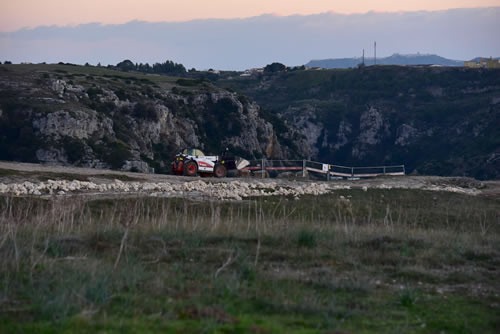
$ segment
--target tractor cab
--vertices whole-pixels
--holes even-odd
[[[197,157],[205,157],[205,154],[200,150],[195,148],[191,148],[189,149],[185,149],[180,153],[186,156]]]

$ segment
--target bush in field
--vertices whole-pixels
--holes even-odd
[[[316,236],[315,233],[309,230],[305,229],[301,230],[300,230],[298,234],[297,243],[299,247],[314,248],[317,244]]]

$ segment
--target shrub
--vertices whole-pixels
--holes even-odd
[[[194,79],[179,79],[175,82],[179,85],[188,87],[197,86],[203,83],[205,81],[201,79],[192,80]]]
[[[37,137],[33,130],[31,114],[28,110],[29,107],[19,103],[14,102],[10,103],[5,103],[1,105],[3,112],[0,121],[0,160],[13,160],[31,162],[37,162],[36,153],[37,149],[43,146],[44,142],[42,138]],[[7,90],[5,93],[8,94]]]
[[[131,155],[129,146],[124,143],[124,142],[110,138],[104,138],[103,141],[99,141],[89,140],[88,144],[92,149],[98,158],[110,165],[112,169],[117,169],[121,168],[124,164],[126,160],[130,159]]]
[[[306,229],[301,229],[298,234],[297,243],[299,247],[313,248],[316,247],[317,243],[316,236],[314,232]]]
[[[87,91],[87,93],[90,99],[94,99],[98,95],[103,93],[102,89],[101,89],[97,87],[90,87]]]
[[[128,100],[132,99],[131,98],[130,94],[128,94],[125,90],[121,89],[115,91],[115,93],[119,99],[123,101]]]
[[[108,149],[109,150],[105,156],[105,161],[110,164],[113,169],[117,169],[121,168],[124,164],[126,160],[130,159],[131,155],[128,146],[122,142],[116,141],[109,144]]]
[[[399,301],[402,306],[408,308],[410,308],[414,306],[418,299],[417,292],[407,287],[406,288],[402,290],[399,297]]]
[[[115,105],[111,102],[107,102],[103,103],[94,103],[94,109],[99,112],[104,113],[108,113],[112,112],[115,108]]]
[[[70,137],[64,137],[62,140],[62,144],[67,156],[69,162],[71,163],[75,163],[79,161],[84,157],[85,150],[85,146],[80,140]]]
[[[160,120],[157,112],[155,109],[154,105],[150,104],[147,104],[139,102],[134,106],[134,110],[133,113],[135,117],[148,120],[156,121]]]

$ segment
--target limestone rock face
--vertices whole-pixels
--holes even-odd
[[[146,162],[142,161],[125,161],[125,163],[122,167],[121,169],[127,171],[133,171],[143,173],[154,173],[154,168],[149,167],[149,166]]]
[[[334,145],[334,149],[337,150],[349,143],[349,138],[352,132],[352,125],[348,122],[344,120],[340,122],[336,138],[337,138],[336,142]]]
[[[383,126],[383,121],[382,114],[376,109],[374,107],[370,107],[367,111],[362,114],[360,120],[360,134],[358,138],[359,142],[363,144],[371,145],[375,145],[380,142],[379,136],[378,135]]]
[[[86,139],[96,134],[100,137],[107,135],[113,135],[112,121],[108,118],[100,118],[95,110],[84,110],[60,110],[47,114],[36,114],[36,115],[33,121],[33,127],[40,135],[49,136],[56,140],[64,136],[67,136],[80,139]]]
[[[56,148],[49,148],[47,149],[41,148],[36,151],[36,157],[40,162],[58,165],[58,164],[62,165],[66,165],[68,161],[66,156],[64,150]]]
[[[360,123],[359,134],[352,150],[352,156],[361,160],[365,155],[370,146],[374,146],[382,142],[383,138],[390,134],[388,122],[386,123],[381,112],[371,105],[366,111],[361,114],[360,119]]]
[[[271,158],[283,158],[283,153],[279,144],[277,141],[272,125],[261,118],[259,114],[260,108],[257,104],[251,103],[244,105],[238,101],[233,101],[237,107],[237,114],[240,120],[242,131],[230,137],[226,137],[222,142],[222,146],[230,146],[235,147],[241,150],[249,149],[251,152],[258,153],[262,153],[262,155]]]
[[[297,152],[291,152],[296,157],[311,159],[317,158],[319,151],[318,142],[324,131],[324,126],[316,118],[316,108],[312,105],[306,104],[300,108],[290,106],[282,116],[286,120],[288,127],[287,129],[289,133],[287,135],[288,139],[294,143],[297,148]]]
[[[38,80],[29,77],[12,80],[0,78],[0,90],[7,90],[21,102],[11,110],[5,112],[0,102],[0,125],[8,127],[15,123],[30,137],[30,156],[21,156],[20,160],[90,167],[103,167],[144,172],[168,172],[172,157],[183,148],[197,147],[209,154],[219,154],[225,147],[248,159],[263,158],[282,158],[286,155],[276,135],[273,125],[263,118],[260,107],[250,100],[241,98],[235,93],[211,86],[203,85],[186,90],[179,86],[160,87],[145,79],[146,84],[125,79],[84,75],[76,76],[60,72],[56,75],[38,74]],[[27,139],[21,139],[23,146]]]
[[[410,125],[406,124],[402,124],[397,130],[397,137],[395,143],[396,145],[403,146],[407,146],[411,144],[415,139],[415,138],[419,136],[419,131],[415,128]]]

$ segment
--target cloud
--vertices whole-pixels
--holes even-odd
[[[276,61],[291,65],[303,64],[313,59],[359,56],[364,48],[369,54],[376,39],[378,47],[378,54],[382,56],[394,53],[433,53],[453,59],[469,59],[479,55],[488,56],[500,55],[500,44],[496,43],[497,33],[500,29],[500,7],[492,8],[458,9],[430,12],[423,11],[415,12],[383,13],[370,12],[363,14],[342,15],[330,12],[321,14],[303,16],[299,15],[287,16],[264,15],[243,19],[222,19],[196,20],[185,22],[152,22],[134,21],[123,24],[106,25],[98,23],[92,23],[66,27],[46,26],[0,34],[0,60],[39,62],[107,63],[114,64],[127,58],[137,62],[151,62],[171,60],[196,68],[241,69],[260,66]]]

